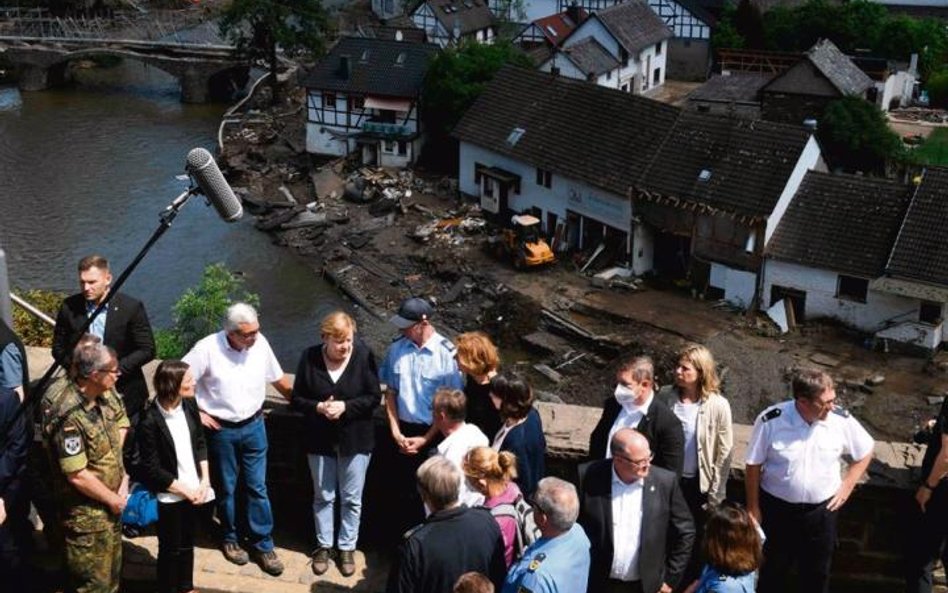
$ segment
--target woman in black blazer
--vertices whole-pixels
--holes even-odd
[[[340,573],[350,577],[355,571],[354,557],[360,525],[362,496],[366,473],[374,444],[373,412],[381,403],[381,394],[376,361],[371,351],[365,343],[355,338],[356,324],[347,313],[338,311],[325,316],[320,327],[322,342],[305,350],[298,365],[290,404],[304,414],[306,440],[304,445],[314,485],[313,510],[317,542],[312,557],[311,569],[319,576],[327,571],[335,538],[334,509],[337,487],[340,495],[340,528],[338,534],[338,560]]]
[[[160,364],[154,377],[155,400],[146,410],[139,428],[142,462],[142,482],[156,494],[159,502],[157,533],[159,544],[157,567],[158,593],[182,593],[193,591],[193,554],[195,515],[194,506],[205,503],[209,492],[209,479],[206,444],[194,396],[196,382],[185,362],[167,359]]]

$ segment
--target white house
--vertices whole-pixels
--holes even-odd
[[[664,83],[666,72],[667,42],[673,33],[649,7],[644,0],[630,0],[595,12],[575,29],[562,44],[561,49],[540,65],[540,70],[547,72],[556,72],[564,76],[586,80],[608,87],[635,94],[644,93]],[[610,69],[604,70],[607,64],[611,65]]]
[[[668,104],[563,77],[508,66],[500,70],[452,132],[459,142],[459,188],[462,194],[478,201],[483,211],[501,222],[509,221],[511,214],[528,212],[540,218],[547,235],[554,238],[554,249],[592,249],[604,242],[623,260],[634,264],[640,250],[648,250],[633,234],[633,208],[627,192],[681,112]]]
[[[485,0],[424,0],[412,12],[410,17],[417,27],[425,31],[428,41],[436,44],[443,48],[464,40],[475,41],[481,43],[492,43],[496,36],[496,25],[494,16]]]
[[[423,140],[423,131],[419,123],[418,102],[424,77],[430,61],[439,49],[435,45],[376,38],[348,37],[341,39],[319,63],[306,75],[303,84],[307,90],[306,148],[309,153],[342,156],[361,148],[363,163],[399,167],[409,165],[418,157]]]

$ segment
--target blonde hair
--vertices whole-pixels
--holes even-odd
[[[496,371],[500,363],[499,353],[495,345],[485,333],[478,331],[461,333],[456,337],[457,359],[459,364],[467,369],[474,375],[486,375],[493,371]]]
[[[342,311],[334,311],[324,317],[320,325],[320,329],[321,335],[338,341],[342,341],[348,337],[350,332],[354,335],[357,330],[356,322],[346,313]]]
[[[698,383],[697,387],[700,400],[706,400],[713,394],[719,393],[720,387],[720,380],[717,374],[715,362],[711,353],[705,346],[698,344],[688,344],[679,352],[679,361],[685,361],[693,366],[698,374]]]
[[[499,452],[490,447],[475,447],[466,454],[461,467],[466,477],[473,481],[482,480],[486,482],[487,497],[492,497],[501,494],[506,488],[509,482],[517,478],[517,460],[515,455],[507,450]]]

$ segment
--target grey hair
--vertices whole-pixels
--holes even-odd
[[[449,507],[458,501],[462,475],[460,470],[453,462],[442,456],[438,455],[430,458],[421,465],[417,471],[418,488],[427,500],[432,511],[442,510]]]
[[[645,380],[652,381],[654,376],[654,364],[651,358],[647,356],[636,356],[620,366],[619,372],[631,372],[632,379],[638,382]]]
[[[537,506],[547,517],[550,525],[558,531],[563,532],[570,530],[577,519],[579,514],[579,500],[575,486],[571,483],[556,477],[546,477],[539,481],[534,499]]]
[[[81,378],[88,378],[95,372],[100,371],[109,366],[114,359],[116,359],[115,351],[111,348],[99,342],[92,342],[77,348],[74,352],[73,362],[75,365],[76,375]]]
[[[237,331],[241,324],[253,324],[258,322],[258,316],[256,310],[250,305],[246,303],[236,303],[228,307],[224,322],[224,330],[228,332]]]

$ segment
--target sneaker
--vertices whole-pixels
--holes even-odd
[[[311,568],[314,574],[318,576],[325,574],[329,568],[330,556],[330,549],[325,547],[320,547],[312,554]]]
[[[354,551],[350,550],[340,550],[338,554],[338,561],[340,573],[345,577],[349,577],[353,575],[355,571]]]
[[[239,543],[233,542],[224,542],[222,549],[223,554],[228,561],[237,565],[246,565],[249,561],[249,557],[246,551],[240,547]]]
[[[265,551],[267,552],[258,551],[256,554],[256,560],[261,569],[268,574],[272,576],[280,576],[284,570],[284,566],[274,551]]]

